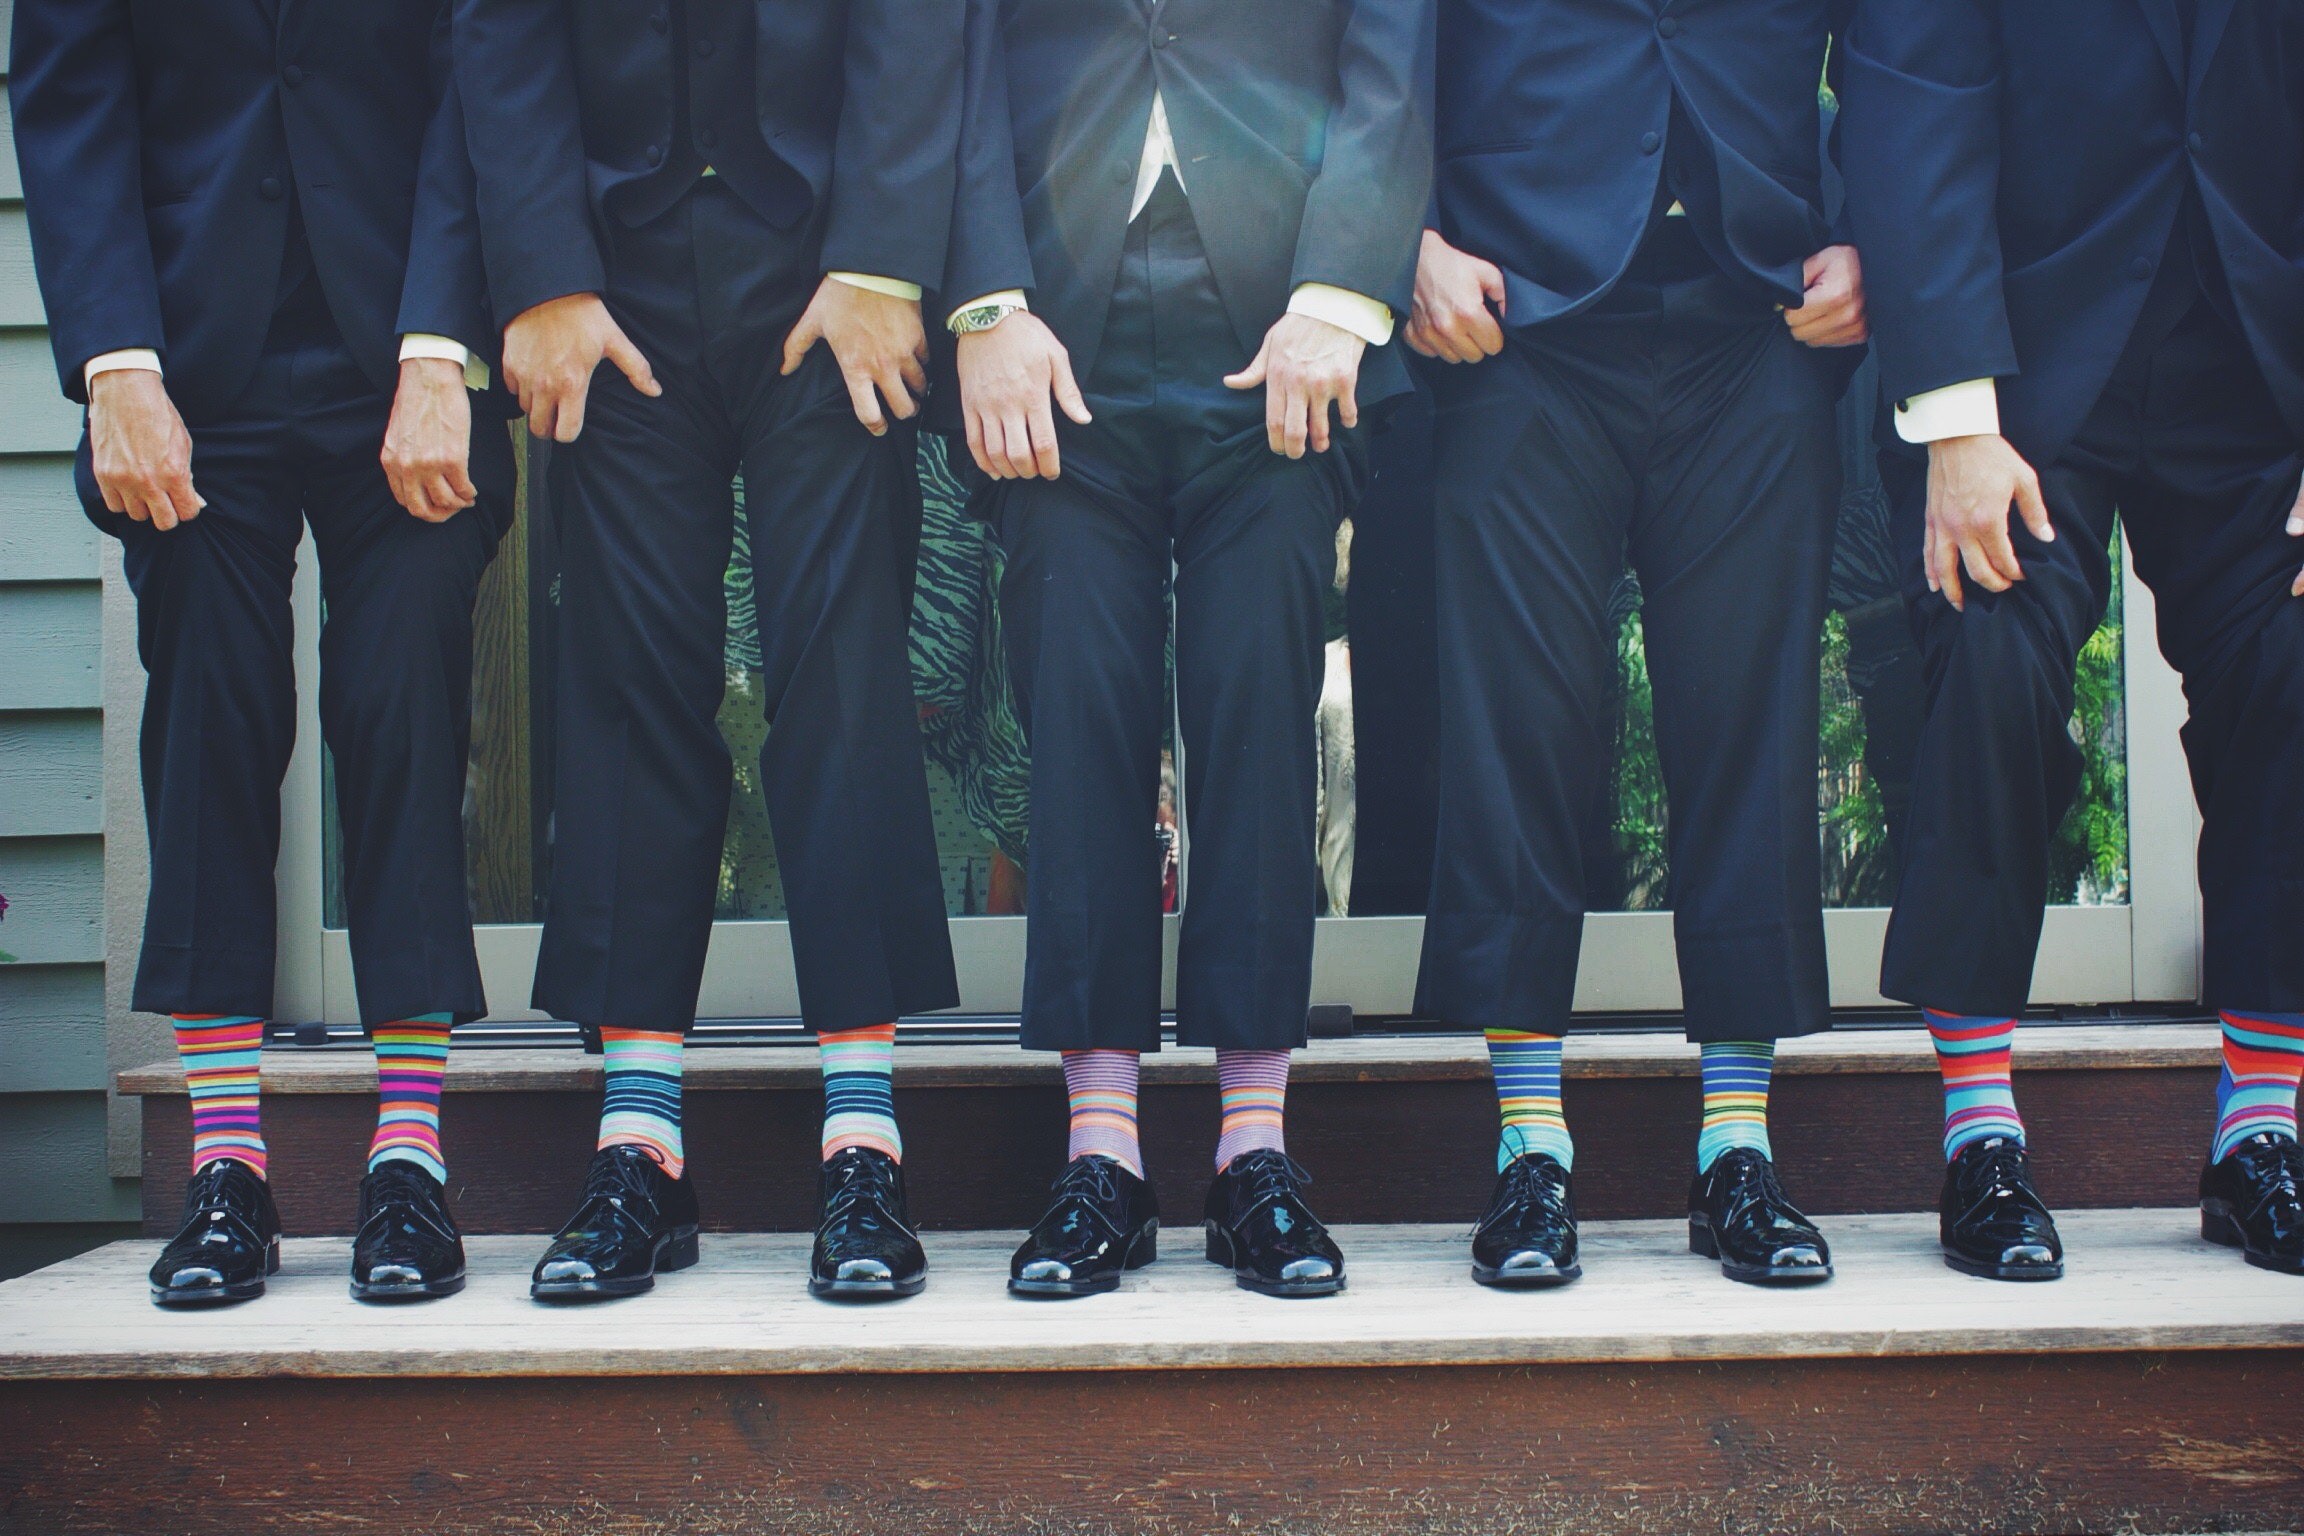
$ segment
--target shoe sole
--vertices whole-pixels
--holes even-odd
[[[2240,1250],[2247,1264],[2275,1273],[2304,1274],[2304,1260],[2289,1260],[2278,1256],[2265,1254],[2248,1246],[2243,1228],[2229,1212],[2203,1205],[2200,1231],[2203,1239],[2215,1245]]]
[[[353,1299],[365,1302],[399,1302],[439,1298],[456,1294],[466,1289],[467,1275],[461,1273],[439,1280],[406,1284],[373,1285],[354,1280],[350,1284],[350,1293]]]
[[[174,1309],[194,1309],[232,1304],[260,1298],[266,1292],[266,1278],[279,1272],[281,1265],[279,1240],[275,1238],[268,1246],[264,1277],[220,1287],[179,1288],[150,1286],[151,1299],[157,1306]]]
[[[1735,1282],[1764,1287],[1788,1287],[1818,1284],[1834,1278],[1834,1267],[1828,1261],[1825,1265],[1782,1268],[1741,1264],[1723,1257],[1707,1224],[1692,1216],[1689,1225],[1689,1246],[1692,1253],[1716,1261],[1725,1277]]]
[[[1206,1258],[1212,1263],[1232,1270],[1239,1288],[1259,1294],[1284,1299],[1318,1298],[1339,1294],[1346,1288],[1347,1277],[1340,1273],[1331,1280],[1303,1282],[1266,1281],[1240,1269],[1233,1256],[1233,1244],[1213,1221],[1204,1224],[1207,1238]]]
[[[1513,1273],[1475,1263],[1471,1266],[1471,1278],[1481,1285],[1502,1290],[1537,1290],[1557,1288],[1579,1279],[1582,1273],[1580,1262],[1550,1271]]]
[[[1131,1241],[1120,1269],[1086,1281],[1028,1281],[1011,1276],[1007,1287],[1013,1295],[1035,1299],[1066,1299],[1110,1293],[1117,1290],[1123,1272],[1141,1269],[1156,1261],[1159,1224],[1156,1220],[1143,1227]]]
[[[882,1281],[822,1281],[812,1276],[808,1283],[809,1293],[819,1299],[853,1301],[888,1300],[918,1295],[925,1287],[928,1278],[923,1270],[919,1275]]]
[[[551,1303],[571,1302],[576,1303],[621,1298],[645,1293],[653,1288],[656,1274],[675,1272],[692,1266],[699,1261],[700,1251],[697,1228],[675,1231],[660,1243],[649,1273],[625,1279],[551,1282],[531,1281],[531,1299]]]

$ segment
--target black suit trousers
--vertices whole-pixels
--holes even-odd
[[[2204,997],[2212,1007],[2283,1012],[2304,1008],[2304,602],[2289,595],[2304,549],[2283,531],[2304,461],[2244,343],[2212,304],[2197,296],[2154,325],[2155,304],[2074,442],[2040,477],[2058,538],[2045,544],[2011,522],[2026,580],[1997,595],[1967,581],[1964,613],[1927,590],[1919,558],[1925,529],[1926,461],[1898,452],[1882,454],[1930,693],[1902,878],[1883,961],[1883,992],[1906,1002],[1969,1015],[2015,1016],[2027,1003],[2043,916],[2049,847],[2078,787],[2082,757],[2070,734],[2078,654],[2107,612],[2115,518],[2125,529],[2138,575],[2155,593],[2160,650],[2183,678],[2191,715],[2182,735],[2203,824],[2197,859],[2205,914]]]
[[[1262,390],[1232,392],[1220,380],[1246,363],[1212,277],[1186,200],[1169,178],[1130,227],[1102,348],[1084,389],[1094,424],[1060,423],[1061,477],[996,483],[982,499],[1008,557],[1001,597],[1013,679],[1032,754],[1027,959],[1021,1042],[1028,1048],[1159,1050],[1163,945],[1158,812],[1171,598],[1185,861],[1177,992],[1177,1037],[1183,1045],[1284,1050],[1304,1043],[1317,901],[1315,712],[1324,671],[1323,594],[1334,579],[1336,530],[1361,477],[1357,437],[1293,462],[1268,449]]]
[[[1842,368],[1793,341],[1763,294],[1718,273],[1662,281],[1627,280],[1597,309],[1577,318],[1513,332],[1505,353],[1476,365],[1436,369],[1436,541],[1439,660],[1438,842],[1417,1007],[1456,1025],[1560,1033],[1569,1022],[1584,922],[1583,836],[1605,789],[1612,748],[1601,715],[1617,645],[1607,603],[1628,556],[1643,585],[1645,657],[1668,805],[1669,888],[1690,1039],[1766,1040],[1829,1027],[1817,825],[1819,646],[1841,472],[1832,410]]]
[[[196,518],[166,532],[103,509],[84,439],[76,466],[79,492],[92,520],[122,542],[148,678],[141,751],[152,882],[132,1006],[146,1012],[272,1014],[275,965],[275,868],[282,824],[279,793],[295,738],[297,710],[291,590],[299,541],[309,521],[318,554],[325,614],[321,635],[321,724],[334,761],[348,926],[362,1020],[372,1025],[437,1010],[465,1022],[487,1011],[471,934],[462,816],[469,734],[473,609],[479,581],[511,516],[515,466],[502,423],[475,419],[470,468],[481,501],[441,525],[415,519],[394,501],[379,461],[391,406],[352,357],[308,283],[275,324],[250,381],[226,412],[191,430],[193,483],[208,503]]]
[[[726,684],[724,579],[733,545],[733,478],[745,481],[769,722],[761,773],[779,858],[804,1021],[815,1031],[841,1031],[958,1003],[906,650],[909,569],[920,514],[912,432],[873,439],[857,421],[830,349],[820,343],[791,377],[779,376],[783,342],[817,284],[812,233],[768,226],[714,177],[643,227],[610,230],[606,304],[663,385],[651,400],[605,363],[594,377],[582,435],[553,454],[551,484],[561,567],[553,863],[534,1005],[586,1025],[682,1032],[693,1022],[711,928],[732,782],[730,753],[716,722]]]

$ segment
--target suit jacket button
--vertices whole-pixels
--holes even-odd
[[[2205,149],[2205,138],[2201,133],[2194,131],[2188,137],[2188,147],[2197,154]]]
[[[299,86],[303,81],[306,75],[300,65],[290,64],[283,69],[282,76],[285,83],[291,87]]]
[[[2129,271],[2132,278],[2141,281],[2150,279],[2154,270],[2154,264],[2150,259],[2139,256],[2132,261]]]
[[[1661,146],[1662,141],[1660,135],[1652,131],[1642,135],[1640,142],[1640,148],[1643,154],[1655,154]]]
[[[1156,49],[1165,49],[1174,39],[1174,35],[1169,33],[1164,30],[1156,29],[1152,37],[1152,46]]]
[[[1670,39],[1676,36],[1679,29],[1679,23],[1675,17],[1668,15],[1663,17],[1658,21],[1656,30],[1659,36],[1666,39]]]
[[[656,167],[661,165],[665,157],[665,149],[659,145],[651,145],[647,147],[645,156],[649,167]]]
[[[260,180],[258,188],[261,197],[268,201],[278,201],[282,199],[286,190],[280,179],[274,176],[266,176]]]

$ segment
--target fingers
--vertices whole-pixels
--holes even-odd
[[[2053,543],[2056,537],[2055,528],[2042,494],[2036,474],[2027,465],[2015,484],[2015,503],[2028,530],[2042,543]]]
[[[1334,397],[1341,425],[1347,429],[1357,428],[1359,421],[1356,397],[1356,380],[1347,381]]]
[[[963,410],[963,420],[966,442],[972,459],[982,473],[996,478],[997,474],[986,452],[984,424],[975,410]]]
[[[1968,575],[1989,591],[2003,592],[2023,579],[2023,573],[2004,522],[1998,527],[1987,526],[1981,533],[1973,533],[1961,540],[1962,563]]]
[[[1306,405],[1308,432],[1308,443],[1313,452],[1326,453],[1331,441],[1330,409],[1332,397],[1328,389],[1314,385],[1303,392]]]
[[[541,390],[534,390],[521,402],[528,415],[529,429],[532,436],[545,441],[572,441],[573,433],[568,439],[558,436],[558,411],[556,398]]]
[[[449,465],[446,480],[449,490],[457,505],[463,507],[475,505],[478,499],[477,488],[470,478],[467,463],[461,458]]]
[[[1001,444],[994,461],[1004,465],[1004,476],[1008,478],[1038,478],[1038,464],[1033,454],[1030,425],[1023,407],[1011,405],[997,418]]]
[[[2304,537],[2304,486],[2300,486],[2298,497],[2291,509],[2285,525],[2285,532],[2292,537]]]
[[[853,371],[843,369],[843,378],[848,390],[856,417],[869,433],[875,437],[884,436],[888,429],[872,376],[860,370]]]
[[[555,442],[568,443],[575,441],[581,434],[587,407],[589,380],[571,389],[556,401],[548,401],[545,408],[551,419],[551,437]]]
[[[1932,538],[1933,558],[1936,590],[1957,610],[1964,610],[1965,596],[1960,574],[1961,557],[1957,541],[1947,530],[1937,529]]]
[[[1040,392],[1032,403],[1029,414],[1033,467],[1038,475],[1052,479],[1058,476],[1060,465],[1054,418],[1048,394]]]
[[[1475,265],[1483,297],[1495,305],[1499,314],[1505,311],[1507,303],[1507,293],[1501,269],[1491,262],[1481,261]]]
[[[1254,389],[1266,382],[1268,368],[1269,342],[1261,346],[1248,366],[1239,372],[1225,377],[1224,382],[1228,387],[1238,390]]]
[[[918,407],[911,390],[923,388],[924,384],[911,384],[901,360],[891,362],[875,373],[875,380],[890,412],[899,420],[910,420],[918,413]]]
[[[650,365],[621,329],[609,321],[609,331],[603,350],[604,354],[626,377],[641,394],[653,398],[662,395],[662,387],[654,378]]]
[[[808,352],[823,335],[813,303],[789,333],[783,348],[780,375],[788,376],[797,370]]]
[[[1058,404],[1069,418],[1079,425],[1089,425],[1093,418],[1069,364],[1068,356],[1060,352],[1052,359],[1051,378],[1051,389]]]

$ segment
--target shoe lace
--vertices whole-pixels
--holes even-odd
[[[2029,1214],[2046,1215],[2048,1210],[2028,1180],[2028,1158],[2022,1143],[1998,1138],[1984,1149],[1968,1171],[1971,1213],[1993,1207],[1989,1214],[2019,1221]]]
[[[1261,1207],[1284,1202],[1292,1206],[1300,1224],[1310,1227],[1319,1226],[1301,1203],[1300,1192],[1313,1181],[1308,1172],[1283,1152],[1262,1149],[1241,1155],[1232,1166],[1239,1172],[1245,1195],[1235,1213],[1235,1219],[1244,1218]]]
[[[894,1188],[893,1165],[860,1151],[850,1151],[836,1156],[825,1168],[829,1186],[825,1198],[825,1216],[827,1220],[847,1214],[857,1205],[868,1201],[886,1207],[892,1203]]]
[[[1562,1228],[1569,1224],[1565,1209],[1566,1174],[1555,1161],[1526,1155],[1515,1157],[1504,1171],[1504,1183],[1492,1216],[1514,1216],[1528,1226],[1549,1231]],[[1488,1223],[1485,1219],[1474,1230],[1482,1230]]]
[[[648,1170],[661,1167],[649,1153],[637,1147],[608,1148],[605,1154],[595,1158],[588,1172],[583,1201],[584,1212],[589,1213],[603,1203],[622,1210],[628,1204],[635,1204],[652,1213],[657,1207],[657,1198]]]
[[[1728,1174],[1726,1200],[1727,1212],[1731,1221],[1739,1221],[1748,1209],[1756,1207],[1773,1217],[1782,1214],[1791,1204],[1783,1190],[1771,1160],[1736,1148],[1722,1155]]]
[[[2283,1137],[2264,1136],[2242,1143],[2236,1150],[2250,1176],[2249,1181],[2256,1196],[2258,1209],[2278,1200],[2294,1205],[2304,1197],[2304,1146]]]
[[[1121,1165],[1105,1157],[1091,1155],[1078,1158],[1067,1164],[1050,1186],[1060,1200],[1069,1197],[1083,1198],[1100,1207],[1116,1202],[1121,1193],[1118,1175]]]

